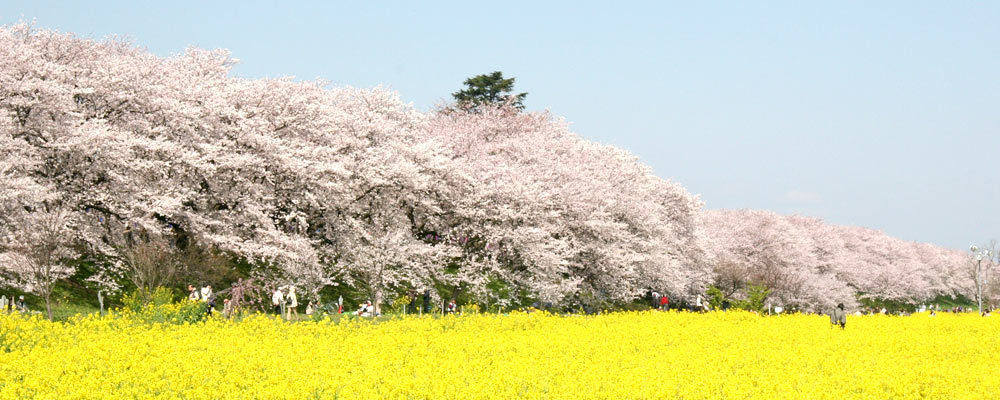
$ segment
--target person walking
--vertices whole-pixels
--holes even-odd
[[[298,306],[297,299],[294,286],[289,286],[288,293],[286,297],[286,302],[288,307],[286,311],[287,313],[286,319],[291,320],[292,313],[296,314],[295,315],[296,319],[298,319],[297,306]]]
[[[846,325],[846,314],[843,303],[840,303],[830,314],[831,329],[836,325],[840,325],[841,329],[844,329]]]
[[[189,296],[188,299],[192,301],[198,301],[199,299],[199,293],[193,285],[188,285]]]
[[[272,302],[274,309],[275,313],[280,316],[282,315],[284,301],[284,296],[282,292],[280,287],[276,289],[272,295]]]
[[[208,302],[212,296],[212,289],[211,285],[206,285],[200,289],[199,297],[202,302]]]
[[[669,307],[669,300],[668,295],[664,294],[660,297],[659,306],[659,307],[661,311],[667,311]]]
[[[6,295],[3,295],[0,299],[0,312],[6,311],[7,310],[8,302]]]
[[[216,299],[214,296],[209,299],[208,300],[206,304],[206,314],[211,317],[214,311],[214,307],[216,306]]]

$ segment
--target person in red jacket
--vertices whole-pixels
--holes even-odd
[[[667,311],[669,307],[669,301],[668,296],[665,294],[660,297],[660,309],[663,311]]]

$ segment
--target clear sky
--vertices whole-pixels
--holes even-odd
[[[121,34],[160,56],[178,53],[188,46],[229,49],[241,62],[233,72],[244,77],[292,76],[360,87],[387,86],[424,111],[456,92],[466,77],[498,70],[517,78],[516,88],[530,93],[525,102],[530,110],[548,109],[571,122],[574,131],[583,137],[629,149],[663,177],[677,181],[704,200],[707,208],[752,208],[820,217],[832,223],[868,226],[902,238],[962,248],[1000,235],[1000,2],[933,1],[827,2],[490,2],[351,1],[347,2],[256,2],[4,1],[0,5],[0,24],[35,20],[37,26],[95,38]]]

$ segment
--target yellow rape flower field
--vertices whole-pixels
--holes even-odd
[[[386,321],[286,322],[259,315],[237,322],[217,319],[191,325],[143,324],[125,317],[82,317],[60,324],[34,318],[0,315],[0,399],[154,398],[159,399],[602,399],[847,399],[994,399],[1000,397],[1000,321],[971,314],[898,317],[879,316],[849,317],[846,330],[830,329],[827,317],[812,315],[765,317],[743,312],[722,312],[705,314],[646,312],[581,317],[515,313],[508,315],[477,314],[443,318],[411,317]]]

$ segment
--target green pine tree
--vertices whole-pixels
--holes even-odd
[[[466,88],[452,94],[459,106],[469,109],[475,109],[482,105],[498,105],[510,102],[518,109],[523,109],[523,101],[528,93],[512,94],[515,78],[504,78],[502,72],[496,71],[489,74],[479,75],[469,78],[464,81]]]

